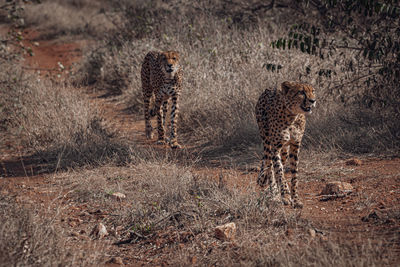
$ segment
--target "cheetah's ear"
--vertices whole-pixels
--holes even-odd
[[[287,81],[286,81],[282,83],[281,86],[282,89],[285,95],[288,93],[293,86],[293,82]]]
[[[180,54],[179,56],[179,52],[175,51],[171,51],[173,52],[175,57],[179,60]]]

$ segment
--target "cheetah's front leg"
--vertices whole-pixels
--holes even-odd
[[[290,204],[290,202],[287,198],[287,188],[285,188],[284,178],[283,173],[283,167],[280,154],[281,153],[280,149],[274,149],[272,152],[273,157],[272,158],[273,165],[275,173],[275,181],[279,189],[281,196],[282,202],[285,206]]]
[[[177,140],[177,127],[178,115],[179,111],[178,100],[179,94],[174,94],[172,96],[171,118],[171,137],[170,144],[172,148],[181,148],[181,147]]]
[[[152,108],[150,115],[153,116],[157,116],[158,136],[157,144],[165,144],[165,136],[164,125],[162,119],[161,106],[163,102],[163,99],[161,95],[157,95],[155,101],[155,105],[153,110]]]
[[[286,205],[292,204],[291,196],[289,188],[286,177],[287,176],[286,171],[284,171],[283,177],[282,183],[282,187],[283,191],[281,191],[281,194],[283,199],[283,203]],[[289,145],[284,145],[281,151],[281,160],[283,168],[285,170],[285,164],[287,160],[289,152]]]
[[[165,130],[166,124],[166,120],[167,110],[168,104],[168,100],[164,101],[163,100],[162,109],[162,123]]]
[[[293,203],[294,208],[301,208],[303,207],[303,203],[299,200],[299,197],[297,193],[297,189],[298,181],[297,176],[298,170],[298,166],[299,158],[298,160],[300,142],[296,142],[296,143],[290,145],[290,152],[289,156],[290,160],[290,166],[292,178],[291,179],[291,192]]]

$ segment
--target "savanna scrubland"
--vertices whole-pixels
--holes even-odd
[[[0,54],[0,123],[2,152],[1,193],[0,262],[5,265],[92,265],[121,260],[126,264],[213,265],[277,266],[308,265],[340,266],[393,265],[398,262],[399,190],[398,161],[385,161],[377,167],[370,157],[386,160],[397,156],[400,145],[400,87],[399,4],[395,1],[157,1],[124,1],[55,0],[51,1],[10,1],[0,4],[1,41]],[[332,179],[350,181],[357,189],[348,199],[326,202],[310,200],[317,210],[296,211],[270,204],[254,183],[262,149],[254,116],[254,107],[258,97],[265,88],[279,86],[284,80],[297,80],[312,84],[317,92],[317,107],[308,119],[300,160],[300,183],[307,183],[307,193],[317,195],[321,189],[315,186]],[[140,74],[141,63],[148,50],[177,50],[181,55],[184,72],[184,89],[180,103],[179,136],[185,149],[174,151],[145,142]],[[45,44],[60,44],[80,41],[82,54],[73,64],[65,67],[61,61],[56,70],[42,70],[40,65],[27,67],[27,58],[35,58],[35,51]],[[235,221],[238,229],[235,240],[223,242],[214,237],[213,230],[217,225]],[[383,206],[386,215],[366,223],[351,217],[371,214],[371,210]],[[98,239],[91,237],[91,229],[101,221],[109,231],[108,237]],[[321,224],[326,219],[320,208],[342,210],[328,225]],[[344,167],[343,160],[352,157],[362,158],[365,167]],[[116,201],[111,195],[116,192],[124,192],[126,199]],[[39,33],[33,38],[25,37],[32,32]],[[367,229],[372,229],[368,235],[360,236]]]

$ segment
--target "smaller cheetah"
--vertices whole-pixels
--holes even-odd
[[[149,139],[153,138],[152,131],[153,129],[149,118],[157,115],[158,133],[158,144],[166,144],[165,131],[165,123],[167,112],[168,100],[172,98],[171,116],[171,134],[169,143],[172,148],[181,148],[177,140],[177,131],[178,103],[182,85],[182,78],[183,74],[182,69],[179,64],[179,56],[178,52],[172,51],[159,52],[151,51],[145,57],[142,65],[141,74],[142,85],[144,101],[144,112],[146,137]],[[151,96],[155,95],[155,99],[154,108],[150,110],[149,108]]]
[[[260,134],[264,148],[264,155],[262,160],[261,169],[257,181],[258,184],[263,187],[267,184],[272,191],[274,198],[279,198],[279,190],[283,204],[287,205],[292,204],[296,208],[302,208],[303,205],[299,199],[297,192],[298,154],[305,128],[306,120],[305,114],[309,114],[316,103],[316,99],[313,87],[307,84],[296,82],[286,81],[281,84],[281,90],[277,89],[266,89],[261,95],[256,105],[255,112]],[[284,178],[283,169],[289,153],[291,184],[290,192],[287,183]]]

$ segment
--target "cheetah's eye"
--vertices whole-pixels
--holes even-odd
[[[306,98],[306,93],[303,89],[303,91],[299,91],[298,94],[299,95],[303,98]]]

